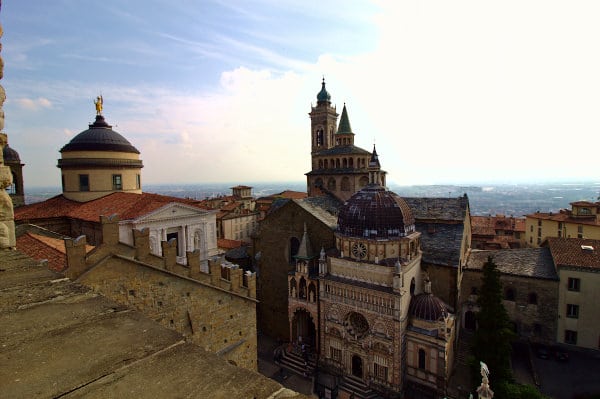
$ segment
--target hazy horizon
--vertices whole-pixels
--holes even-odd
[[[444,1],[331,0],[316,7],[309,2],[289,0],[175,2],[163,0],[117,2],[56,0],[51,2],[15,1],[2,3],[4,77],[1,83],[6,91],[5,128],[10,146],[18,152],[25,166],[25,185],[44,186],[49,180],[61,184],[56,165],[60,149],[95,119],[94,98],[103,95],[105,120],[142,152],[144,183],[172,182],[179,185],[191,181],[236,182],[300,180],[310,167],[310,113],[323,79],[338,113],[346,103],[356,145],[370,151],[376,143],[382,168],[388,172],[388,182],[402,186],[441,184],[529,184],[552,181],[597,181],[598,157],[581,151],[598,147],[600,96],[600,52],[596,51],[600,35],[600,2],[589,0],[570,3],[544,0],[488,2],[470,0]]]

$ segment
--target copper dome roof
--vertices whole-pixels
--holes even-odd
[[[11,148],[10,148],[8,144],[7,143],[3,150],[3,156],[4,162],[8,162],[10,163],[15,162],[19,162],[20,164],[20,157],[17,151]]]
[[[377,184],[369,184],[351,197],[341,208],[338,215],[338,232],[344,235],[365,238],[385,238],[402,237],[414,232],[414,218],[410,209],[404,200],[396,194]]]
[[[409,309],[409,314],[413,317],[423,320],[430,321],[435,321],[442,320],[448,316],[448,310],[446,304],[441,300],[432,294],[430,293],[423,293],[412,297]]]
[[[61,149],[60,152],[75,151],[113,151],[133,153],[139,154],[139,151],[126,139],[121,135],[112,129],[112,126],[107,124],[102,115],[97,115],[94,123],[89,125],[90,128],[80,133]]]

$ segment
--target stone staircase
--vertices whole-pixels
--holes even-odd
[[[473,340],[474,336],[474,332],[468,330],[462,329],[460,335],[456,356],[456,360],[455,367],[468,367],[468,358],[472,355],[471,350],[471,344]]]
[[[316,359],[313,354],[309,354],[306,361],[300,352],[295,350],[287,350],[285,346],[281,346],[275,351],[279,351],[280,355],[278,359],[280,366],[286,368],[286,369],[302,376],[309,377],[313,376],[316,365]]]
[[[363,380],[353,376],[344,376],[344,377],[340,385],[339,389],[353,394],[355,399],[377,399],[381,397],[378,394],[369,388],[369,386],[365,384]]]

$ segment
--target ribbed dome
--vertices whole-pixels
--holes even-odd
[[[10,148],[8,144],[7,143],[3,150],[3,156],[4,162],[16,162],[20,163],[20,157],[18,153],[18,152],[11,148]]]
[[[322,102],[324,101],[328,102],[331,100],[331,96],[327,91],[325,87],[325,80],[323,79],[322,83],[322,87],[320,91],[317,95],[317,98],[318,102]]]
[[[338,232],[344,235],[365,238],[383,238],[402,237],[414,232],[414,218],[409,207],[403,199],[394,193],[377,184],[369,184],[351,197],[341,208],[338,215]]]
[[[139,151],[126,139],[121,135],[112,129],[112,126],[108,125],[102,115],[97,115],[94,123],[89,125],[89,129],[80,133],[61,149],[60,152],[77,151],[113,151],[133,153],[139,154]]]
[[[430,293],[423,293],[412,297],[409,309],[409,314],[413,317],[423,320],[430,321],[436,321],[444,319],[448,316],[448,310],[444,302],[432,294]]]

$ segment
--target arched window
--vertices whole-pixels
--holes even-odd
[[[295,261],[294,256],[296,255],[299,249],[300,243],[300,242],[296,237],[292,237],[291,239],[290,237],[289,248],[289,263],[294,265]]]
[[[326,160],[328,159],[324,160],[324,168],[327,169],[329,168],[328,160]]]
[[[299,286],[298,297],[302,299],[306,299],[307,291],[307,287],[306,280],[303,276],[300,281]]]
[[[335,160],[335,165],[336,165],[335,167],[339,169],[340,167],[340,160],[339,158]]]
[[[316,146],[322,146],[323,144],[323,131],[322,129],[318,129],[316,133]]]
[[[532,292],[528,294],[528,303],[531,304],[537,304],[538,302],[537,294],[533,292]]]
[[[318,168],[321,169],[323,169],[323,160],[319,160],[318,164]]]
[[[296,281],[293,277],[290,281],[289,286],[289,293],[290,297],[294,297],[297,291],[297,286]]]
[[[348,167],[348,163],[347,158],[343,158],[342,163],[343,168],[347,168]]]
[[[421,348],[418,352],[418,368],[424,370],[426,367],[426,355],[425,350]]]
[[[353,158],[349,158],[349,167],[352,168],[354,167],[354,163]]]
[[[317,178],[315,182],[315,186],[320,188],[323,187],[323,180],[321,178]]]
[[[327,185],[327,189],[331,191],[335,191],[336,189],[336,181],[333,177],[329,179]]]
[[[350,181],[348,177],[343,177],[341,181],[341,191],[350,191]]]
[[[416,286],[415,278],[413,277],[410,284],[410,292],[411,296],[414,295]]]
[[[509,287],[505,289],[505,295],[504,299],[510,301],[515,301],[515,291],[514,289]]]

